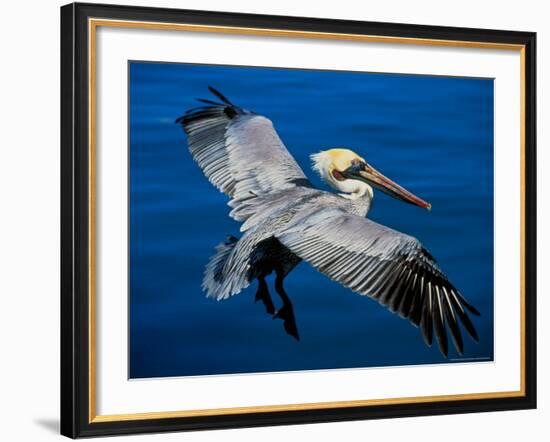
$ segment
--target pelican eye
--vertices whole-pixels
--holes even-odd
[[[332,174],[335,179],[339,181],[341,181],[345,180],[345,178],[338,170],[334,169],[333,168]]]

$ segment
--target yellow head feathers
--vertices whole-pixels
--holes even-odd
[[[311,155],[314,170],[318,172],[323,180],[332,187],[346,195],[345,197],[361,197],[368,191],[372,198],[372,190],[369,185],[359,180],[346,178],[342,173],[355,163],[359,161],[365,163],[364,159],[351,150],[343,148],[334,148]]]
[[[359,160],[364,162],[364,159],[351,150],[343,148],[334,148],[311,155],[311,158],[313,162],[313,168],[320,173],[321,177],[325,178],[329,174],[335,169],[340,172],[344,171],[351,166],[353,160]]]

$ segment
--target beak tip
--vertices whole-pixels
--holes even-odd
[[[426,207],[426,208],[429,212],[430,210],[431,212],[432,206],[429,202]]]

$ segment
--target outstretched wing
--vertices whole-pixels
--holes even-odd
[[[358,293],[373,298],[386,307],[420,327],[426,344],[431,345],[434,331],[442,354],[446,356],[448,352],[447,328],[458,352],[463,353],[463,342],[459,322],[477,342],[478,335],[467,313],[480,314],[470,305],[439,269],[430,253],[414,238],[385,227],[365,218],[350,214],[340,209],[324,208],[316,211],[277,236],[284,245],[325,275]]]
[[[271,121],[265,117],[243,109],[233,104],[224,96],[210,86],[210,90],[222,103],[209,100],[200,100],[205,106],[189,110],[186,114],[176,120],[184,129],[188,137],[188,145],[192,156],[212,184],[233,199],[233,207],[237,206],[239,201],[300,185],[311,186],[302,170],[286,148],[275,130]]]

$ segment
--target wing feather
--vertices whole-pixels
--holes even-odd
[[[426,345],[432,345],[434,334],[441,353],[448,355],[448,333],[458,353],[463,353],[463,341],[459,324],[477,341],[477,332],[467,313],[479,314],[475,308],[464,299],[439,268],[431,254],[414,238],[380,225],[372,221],[337,208],[321,207],[277,234],[277,238],[295,254],[329,277],[356,292],[373,298],[393,312],[407,319],[413,324],[420,327]]]
[[[288,151],[275,130],[271,121],[265,117],[239,107],[230,102],[226,97],[214,88],[209,87],[210,91],[219,99],[221,103],[206,99],[199,100],[208,105],[192,109],[176,120],[182,126],[188,137],[188,144],[190,153],[210,182],[221,191],[231,197],[232,216],[239,221],[245,221],[251,213],[239,212],[239,206],[253,198],[298,186],[311,186],[305,174]]]

